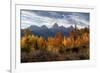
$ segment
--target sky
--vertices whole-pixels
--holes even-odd
[[[21,29],[27,28],[31,26],[31,25],[35,25],[40,27],[44,25],[45,25],[49,28],[51,28],[54,24],[55,23],[56,23],[60,26],[69,27],[69,26],[77,24],[77,26],[82,27],[88,26],[89,24],[90,18],[90,14],[89,13],[77,12],[65,12],[51,11],[45,11],[31,10],[23,10],[22,8],[21,13]]]

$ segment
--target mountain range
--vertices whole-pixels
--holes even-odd
[[[37,25],[32,25],[29,27],[28,28],[32,33],[39,36],[44,36],[42,37],[48,38],[48,36],[50,36],[54,37],[57,32],[61,32],[64,36],[69,36],[69,33],[74,30],[74,27],[72,26],[69,27],[59,26],[58,25],[56,22],[51,28],[49,28],[45,25],[44,25],[40,27],[36,26]],[[23,32],[21,30],[22,34],[20,35],[23,35]]]

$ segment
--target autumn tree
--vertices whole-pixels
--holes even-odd
[[[42,50],[46,49],[47,44],[46,40],[42,37],[39,37],[38,40],[38,45],[39,49],[44,49]]]
[[[59,47],[58,49],[59,44],[58,46],[56,42],[58,41],[54,39],[56,38],[50,37],[48,37],[48,46],[47,50],[55,54],[59,52]]]
[[[25,36],[21,38],[21,51],[24,52],[28,52],[26,53],[30,52],[30,44],[29,39],[31,39],[27,36]]]
[[[66,48],[67,46],[67,42],[68,42],[66,37],[64,35],[63,43]]]
[[[32,34],[29,40],[31,49],[35,50],[38,49],[38,37],[33,35]]]
[[[81,39],[79,35],[75,41],[75,47],[79,47],[81,44]]]
[[[89,34],[87,33],[83,33],[81,37],[82,41],[81,39],[82,44],[86,45],[89,44]]]
[[[62,33],[61,32],[57,32],[55,36],[55,43],[54,41],[55,45],[56,46],[62,45],[62,44],[64,37]]]
[[[32,35],[32,33],[30,29],[24,29],[23,32],[25,36]]]
[[[54,47],[55,45],[55,39],[52,37],[48,37],[48,46],[50,46]]]
[[[29,52],[30,50],[34,50],[38,49],[38,41],[37,43],[38,37],[37,36],[31,35],[26,35],[28,36],[23,36],[21,39],[21,50],[25,52]]]

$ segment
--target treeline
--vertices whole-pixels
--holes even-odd
[[[61,32],[57,32],[54,37],[49,36],[46,40],[44,37],[35,35],[28,29],[25,29],[24,31],[24,35],[25,36],[21,37],[21,54],[22,62],[27,62],[42,61],[50,61],[48,60],[52,61],[56,59],[55,58],[57,59],[55,60],[66,60],[70,59],[68,60],[81,59],[89,59],[89,28],[86,28],[82,29],[78,29],[74,31],[70,32],[69,36],[64,36]],[[37,51],[39,55],[40,54],[41,54],[38,58],[37,55]],[[46,57],[42,58],[41,57],[44,55],[46,55]],[[55,57],[53,56],[57,55],[57,57]],[[42,51],[42,55],[41,53],[40,51]],[[53,55],[52,57],[49,55]],[[40,57],[42,59],[39,59]],[[31,55],[31,59],[30,57]],[[74,56],[71,56],[72,55]]]

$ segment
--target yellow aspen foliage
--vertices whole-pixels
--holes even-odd
[[[21,38],[21,48],[22,48],[26,45],[28,41],[28,37],[26,36],[25,36]]]
[[[63,44],[66,48],[67,47],[67,43],[68,43],[67,39],[64,35]]]
[[[75,45],[76,47],[80,46],[81,42],[81,39],[79,35],[75,41]]]
[[[29,41],[30,41],[30,47],[33,49],[37,49],[37,43],[38,37],[33,35],[32,35]]]
[[[84,44],[88,44],[89,42],[89,34],[87,33],[83,33],[82,36],[82,43]]]
[[[58,44],[57,41],[58,40],[54,40],[56,39],[52,37],[48,37],[48,46],[47,50],[53,53],[58,53],[59,49],[57,46],[60,46],[56,44]]]
[[[74,43],[73,38],[69,38],[71,37],[67,38],[68,43],[67,44],[68,46],[66,47],[71,48],[73,47],[73,41]]]
[[[55,45],[55,39],[52,37],[48,37],[48,45],[54,47]]]
[[[43,37],[39,37],[41,38],[38,38],[38,44],[40,49],[45,49],[46,47],[46,41]]]
[[[28,36],[24,36],[23,38],[22,36],[21,43],[21,51],[29,53],[31,49],[30,46],[29,38],[30,39]]]

